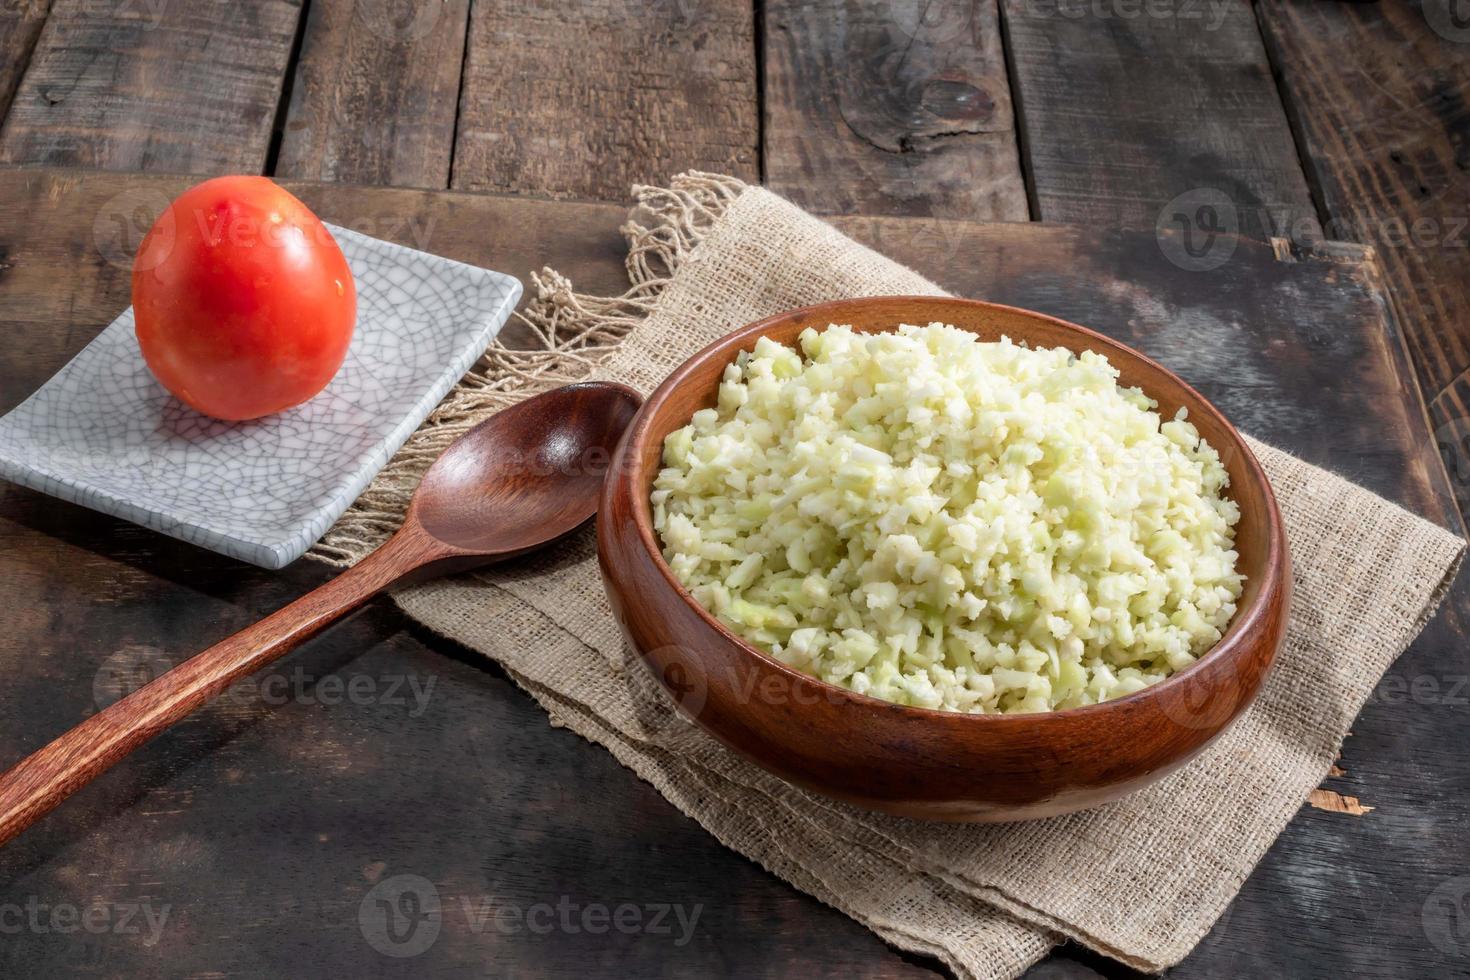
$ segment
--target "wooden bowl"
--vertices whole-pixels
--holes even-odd
[[[909,817],[959,821],[996,821],[1041,818],[1111,801],[1154,782],[1197,754],[1252,702],[1284,638],[1290,595],[1290,562],[1277,504],[1263,470],[1239,434],[1207,400],[1155,361],[1094,331],[1033,312],[959,298],[887,297],[834,302],[783,313],[742,328],[691,357],[648,398],[619,445],[604,490],[597,526],[600,566],[613,608],[627,638],[688,715],[726,745],[794,784],[861,806]],[[896,705],[849,691],[794,670],[736,636],[696,603],[666,566],[651,522],[650,493],[666,435],[688,423],[694,411],[714,405],[721,373],[740,351],[749,351],[763,335],[790,346],[804,327],[843,323],[867,333],[942,320],[992,341],[1003,335],[1038,346],[1093,350],[1108,356],[1126,386],[1137,386],[1158,402],[1166,419],[1184,405],[1190,420],[1223,458],[1241,514],[1235,542],[1246,583],[1236,616],[1221,641],[1190,667],[1147,689],[1101,704],[1038,714],[977,715]]]

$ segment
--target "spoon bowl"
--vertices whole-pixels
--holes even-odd
[[[416,524],[430,537],[467,558],[500,559],[535,549],[579,527],[595,514],[603,479],[620,436],[641,406],[641,398],[633,389],[613,383],[591,382],[566,386],[511,406],[468,430],[442,454],[422,479],[410,505],[405,526]]]
[[[262,668],[394,584],[479,566],[537,549],[578,528],[595,514],[604,476],[619,439],[641,404],[639,394],[620,384],[589,382],[556,389],[511,406],[462,434],[431,467],[417,488],[400,529],[381,547],[323,586],[188,660],[96,714],[0,775],[0,845],[11,839],[124,756],[244,676]]]

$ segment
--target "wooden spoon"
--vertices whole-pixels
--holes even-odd
[[[539,548],[579,527],[595,514],[604,475],[619,438],[638,410],[642,398],[630,388],[611,383],[583,383],[560,388],[509,407],[460,436],[433,464],[415,492],[400,530],[361,562],[314,591],[199,654],[98,713],[0,775],[0,844],[8,841],[134,749],[243,677],[270,663],[392,585],[483,565]]]

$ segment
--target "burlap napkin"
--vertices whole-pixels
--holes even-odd
[[[875,815],[802,792],[747,764],[684,720],[624,646],[607,609],[589,533],[522,564],[403,591],[394,597],[411,617],[499,661],[561,724],[604,746],[727,845],[868,926],[896,946],[939,957],[962,977],[1014,977],[1066,936],[1142,969],[1159,970],[1178,961],[1207,933],[1264,852],[1327,772],[1346,731],[1384,670],[1416,635],[1446,588],[1462,553],[1461,539],[1331,474],[1258,443],[1255,447],[1281,501],[1295,562],[1295,605],[1285,648],[1258,702],[1201,758],[1166,780],[1119,803],[1043,822],[986,826],[937,825]],[[513,399],[591,371],[650,390],[691,352],[753,319],[817,301],[868,294],[939,294],[939,288],[764,190],[708,175],[687,174],[667,189],[638,188],[641,207],[627,227],[633,288],[621,298],[585,298],[552,272],[533,277],[541,294],[527,315],[543,332],[547,350],[525,354],[495,349],[316,550],[319,557],[346,562],[361,556],[395,525],[417,476],[439,448],[471,422]]]

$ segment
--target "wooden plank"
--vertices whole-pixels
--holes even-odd
[[[995,0],[952,0],[924,5],[863,0],[775,0],[764,7],[764,162],[767,185],[815,213],[921,215],[973,220],[1025,221],[1029,214],[1016,139],[1014,117]]]
[[[862,928],[731,854],[599,750],[559,731],[496,669],[377,604],[297,652],[271,675],[279,695],[242,692],[160,738],[0,852],[0,903],[169,906],[157,943],[140,934],[10,934],[0,946],[0,975],[130,974],[377,975],[385,962],[361,931],[358,910],[376,882],[403,873],[428,878],[452,912],[432,947],[403,965],[413,975],[441,977],[630,975],[922,976],[933,964],[893,953]],[[1064,315],[1138,345],[1182,372],[1249,430],[1435,518],[1453,520],[1452,504],[1412,393],[1395,367],[1396,325],[1365,249],[1348,247],[1294,256],[1248,241],[1218,270],[1186,272],[1163,257],[1154,234],[1047,225],[844,217],[842,228],[956,291]],[[1355,727],[1333,787],[1377,808],[1358,820],[1309,810],[1291,826],[1220,925],[1172,976],[1447,975],[1456,963],[1425,937],[1422,914],[1430,889],[1470,861],[1464,786],[1470,767],[1458,749],[1464,709],[1455,703],[1470,598],[1463,589],[1400,663]],[[275,573],[246,566],[74,506],[0,483],[0,573],[12,611],[0,640],[0,766],[87,714],[118,675],[187,653],[311,588],[327,573],[307,562]],[[0,171],[0,410],[26,396],[127,302],[127,277],[118,232],[133,209],[177,193],[187,181],[163,177]],[[324,217],[455,258],[518,272],[550,262],[593,291],[622,286],[621,207],[336,185],[288,184]],[[703,908],[693,941],[677,948],[665,937],[475,932],[460,903],[492,896],[501,903],[680,903]],[[1038,967],[1036,977],[1116,975],[1116,966],[1075,950]],[[435,685],[417,715],[411,682]],[[1415,677],[1435,680],[1436,694],[1412,694]]]
[[[0,134],[0,164],[75,166],[113,170],[209,173],[224,171],[259,173],[266,163],[277,105],[300,11],[299,0],[263,0],[247,3],[178,3],[138,0],[99,4],[92,0],[56,0]]]
[[[740,967],[768,977],[796,971],[854,978],[932,976],[932,966],[899,956],[857,923],[806,897],[720,845],[602,750],[548,726],[544,713],[496,668],[378,603],[292,654],[277,669],[162,736],[0,853],[0,908],[35,897],[48,906],[168,909],[156,943],[141,918],[136,932],[7,933],[0,945],[0,977],[128,974],[376,977],[396,962],[374,949],[358,921],[362,901],[377,882],[412,873],[434,882],[447,912],[434,947],[400,964],[411,976],[710,976]],[[94,710],[97,696],[255,620],[324,580],[329,571],[305,560],[277,573],[257,569],[0,481],[0,579],[15,610],[1,632],[0,767]],[[179,193],[188,179],[105,174],[2,171],[0,180],[0,412],[9,409],[56,370],[128,302],[128,275],[114,218]],[[326,219],[447,256],[520,274],[548,262],[576,277],[580,288],[614,293],[627,285],[621,234],[626,207],[295,183],[287,185]],[[579,905],[673,905],[699,917],[689,943],[668,935],[506,932],[482,912],[563,901]]]
[[[758,179],[758,120],[752,4],[738,0],[599,0],[589,3],[549,5],[528,0],[507,0],[473,5],[452,181],[457,189],[521,192],[550,196],[624,200],[633,182],[665,181],[672,173],[692,168]]]
[[[59,171],[0,171],[0,243],[0,319],[7,342],[0,345],[0,414],[12,408],[60,368],[128,305],[131,260],[143,235],[170,200],[193,183],[189,178]],[[408,189],[375,189],[370,195],[350,186],[287,183],[327,222],[466,262],[493,267],[523,277],[550,257],[582,272],[581,289],[616,293],[627,287],[622,238],[616,230],[627,215],[621,205],[565,205],[563,210],[549,209],[544,203],[511,198],[443,195]],[[65,289],[56,288],[59,268],[69,269]],[[45,220],[20,220],[30,207]],[[505,336],[514,342],[518,325],[512,319]]]
[[[1086,0],[1004,0],[1002,16],[1015,73],[1012,77],[1039,220],[1096,223],[1105,227],[1146,228],[1175,221],[1173,211],[1199,207],[1191,196],[1164,212],[1179,195],[1218,191],[1230,202],[1225,228],[1258,238],[1281,235],[1296,221],[1316,216],[1249,0],[1155,0],[1145,3],[1105,3]]]
[[[315,0],[310,6],[275,173],[279,177],[378,185],[441,188],[448,187],[469,6],[469,0],[442,0],[389,7],[388,0]]]
[[[1378,251],[1462,508],[1470,508],[1470,176],[1470,146],[1465,135],[1470,123],[1470,27],[1450,17],[1455,5],[1436,0],[1423,4],[1326,4],[1264,0],[1258,7],[1262,29],[1281,74],[1284,94],[1300,130],[1305,156],[1322,197],[1328,234],[1373,245]]]
[[[14,0],[0,7],[0,119],[4,118],[30,58],[53,0]]]

